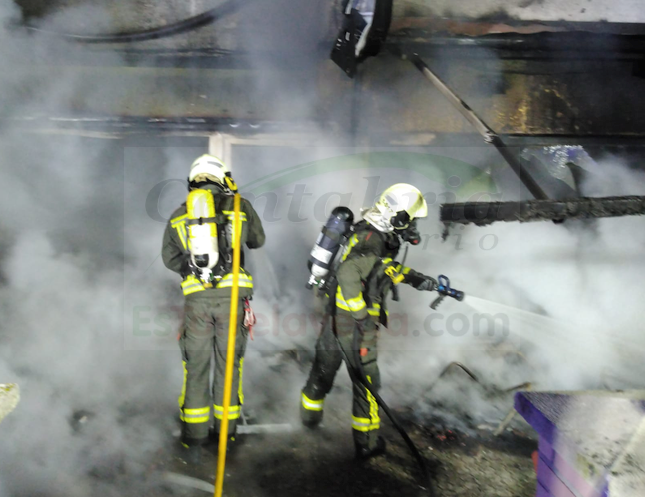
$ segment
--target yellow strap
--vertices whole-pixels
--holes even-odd
[[[354,234],[350,239],[350,240],[345,251],[345,252],[342,257],[342,261],[345,261],[349,255],[354,246],[358,243],[358,238],[356,234]]]

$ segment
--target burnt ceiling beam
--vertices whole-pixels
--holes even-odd
[[[445,224],[473,224],[483,226],[498,222],[525,222],[548,221],[561,222],[573,219],[587,219],[641,215],[645,215],[645,196],[626,196],[624,197],[586,197],[557,200],[542,199],[517,202],[473,202],[442,204],[440,211],[440,220]]]
[[[429,56],[449,50],[452,55],[464,57],[477,56],[477,48],[496,51],[502,58],[517,59],[566,59],[570,58],[583,59],[645,60],[645,35],[626,35],[577,32],[547,32],[531,34],[505,33],[476,36],[457,35],[453,36],[432,36],[417,34],[411,31],[401,35],[389,36],[388,45],[397,47],[403,52]]]
[[[252,134],[310,130],[314,131],[333,127],[332,123],[307,121],[275,121],[214,117],[171,117],[127,116],[61,116],[59,117],[36,117],[0,118],[0,127],[5,126],[17,127],[29,131],[71,131],[78,130],[98,132],[117,135],[170,133],[209,134],[218,132],[253,135]]]

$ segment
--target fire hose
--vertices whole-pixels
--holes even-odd
[[[92,35],[90,34],[78,34],[62,33],[43,29],[33,26],[27,25],[26,29],[48,35],[58,36],[68,41],[88,44],[109,43],[132,43],[169,37],[192,31],[210,24],[227,15],[235,12],[244,4],[237,0],[229,0],[214,8],[192,17],[164,26],[157,27],[142,31]]]

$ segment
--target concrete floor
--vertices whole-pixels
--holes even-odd
[[[353,448],[350,430],[339,430],[335,424],[312,431],[296,427],[293,433],[274,435],[248,435],[227,459],[225,490],[226,496],[262,497],[275,495],[316,497],[331,496],[392,496],[413,497],[429,495],[417,485],[419,474],[413,458],[389,422],[384,421],[383,433],[388,441],[388,453],[363,464],[353,461]],[[440,427],[421,426],[407,421],[406,426],[412,439],[422,451],[431,468],[437,497],[468,496],[497,497],[529,497],[535,494],[535,475],[530,455],[536,448],[536,442],[529,437],[516,432],[509,432],[497,439],[489,431],[479,431],[469,436]],[[165,472],[187,475],[213,484],[216,464],[216,445],[203,448],[201,464],[189,465],[184,459],[184,453],[175,440],[167,452],[158,454],[159,459],[151,476],[156,479]],[[187,496],[207,495],[206,491],[192,489],[175,484],[157,483],[154,496]]]

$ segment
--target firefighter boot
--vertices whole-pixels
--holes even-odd
[[[379,436],[376,440],[372,446],[368,445],[364,445],[355,441],[355,458],[360,461],[365,461],[371,458],[386,453],[386,443],[383,437]]]

